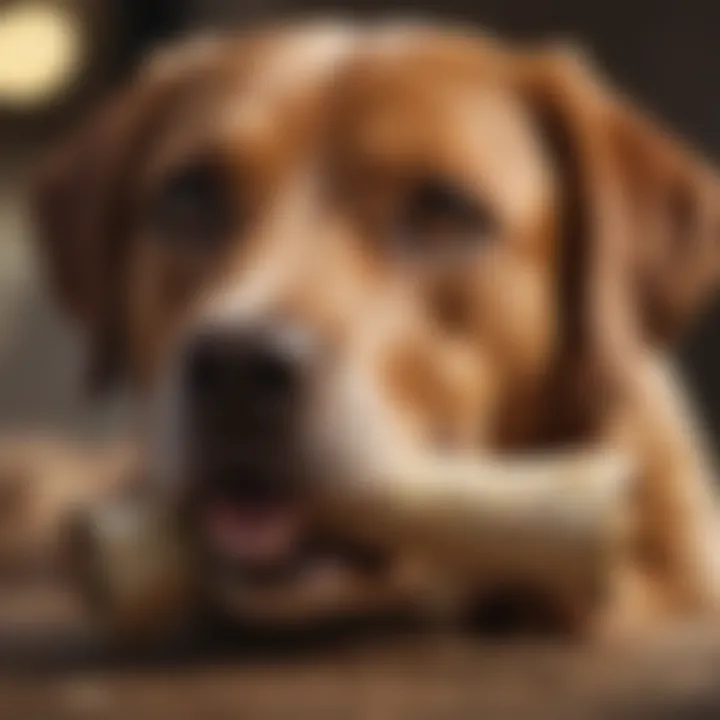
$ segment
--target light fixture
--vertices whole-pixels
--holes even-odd
[[[0,107],[16,111],[29,111],[48,104],[68,90],[81,71],[86,50],[86,45],[81,21],[78,15],[72,8],[49,2],[30,1],[11,4],[0,9]]]

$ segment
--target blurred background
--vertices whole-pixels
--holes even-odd
[[[98,405],[90,402],[82,393],[80,348],[72,330],[59,318],[38,280],[29,242],[25,195],[34,166],[46,147],[73,120],[129,74],[142,56],[158,42],[205,28],[242,26],[268,19],[331,11],[354,17],[421,14],[470,21],[516,37],[570,37],[585,47],[620,85],[712,157],[720,157],[720,103],[717,98],[717,76],[720,69],[717,34],[720,23],[720,4],[702,0],[447,0],[400,1],[362,0],[335,4],[294,0],[0,0],[0,431],[37,427],[83,434],[105,432],[122,423],[127,411],[121,398]],[[681,358],[699,407],[717,436],[720,426],[720,338],[717,312],[711,312],[681,348]]]

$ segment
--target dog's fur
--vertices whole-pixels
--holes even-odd
[[[183,45],[160,55],[51,159],[40,183],[37,202],[43,252],[58,297],[88,335],[92,382],[106,385],[124,377],[155,407],[179,392],[174,378],[186,337],[213,322],[286,323],[310,335],[323,358],[309,384],[301,444],[348,466],[368,457],[380,463],[398,448],[517,452],[582,443],[616,442],[634,453],[642,476],[635,509],[637,534],[618,613],[695,612],[714,608],[720,598],[720,554],[715,543],[715,498],[707,457],[665,356],[667,346],[710,297],[717,286],[720,233],[720,177],[708,166],[612,90],[580,54],[564,47],[517,47],[467,32],[408,25],[376,28],[305,26]],[[171,179],[196,163],[213,163],[237,216],[220,242],[176,242],[159,231],[153,210]],[[468,215],[414,214],[413,193],[436,181],[458,188],[476,205]],[[153,448],[162,470],[183,465],[173,432]]]

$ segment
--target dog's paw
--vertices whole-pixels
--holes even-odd
[[[125,482],[130,473],[132,455],[120,445],[103,448],[93,448],[62,441],[23,438],[3,441],[0,445],[0,575],[26,568],[53,559],[58,548],[60,528],[65,517],[72,508],[106,494]]]

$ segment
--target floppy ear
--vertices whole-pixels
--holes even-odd
[[[88,337],[90,347],[88,377],[91,388],[104,389],[125,370],[123,314],[123,295],[127,285],[124,264],[126,240],[132,220],[134,172],[159,128],[177,104],[206,82],[206,75],[201,71],[229,51],[228,40],[199,38],[196,42],[184,42],[159,49],[149,57],[129,86],[105,104],[78,133],[60,146],[41,169],[35,186],[34,205],[40,254],[55,293],[69,315],[77,321]],[[239,64],[243,43],[231,58],[230,68],[234,71]]]
[[[560,309],[565,336],[552,396],[561,398],[568,417],[557,422],[576,429],[602,416],[630,354],[650,345],[663,345],[674,339],[717,289],[720,272],[720,181],[710,167],[609,87],[577,52],[555,49],[535,55],[523,66],[524,89],[556,160],[561,190],[559,267]]]
[[[167,92],[149,84],[127,90],[111,100],[75,135],[62,144],[48,159],[38,175],[33,199],[40,258],[56,296],[69,316],[77,322],[89,341],[88,378],[91,388],[100,390],[108,386],[123,369],[123,328],[124,252],[131,214],[129,210],[132,194],[131,181],[134,169],[166,103]]]
[[[633,223],[628,241],[633,249],[631,259],[640,317],[647,332],[651,337],[667,340],[676,337],[715,294],[720,284],[720,177],[710,165],[664,133],[647,120],[625,108],[617,110],[616,121],[611,127],[611,138],[621,159],[626,185],[626,200]]]
[[[603,82],[599,76],[578,53],[566,50],[547,53],[531,64],[530,91],[557,152],[565,178],[566,210],[566,250],[573,261],[568,269],[576,274],[574,281],[587,295],[580,301],[584,310],[595,317],[577,321],[585,327],[601,322],[603,332],[609,331],[608,313],[628,331],[632,328],[646,341],[664,343],[675,338],[720,286],[720,177],[713,168]],[[621,312],[630,315],[622,320],[616,316]]]

